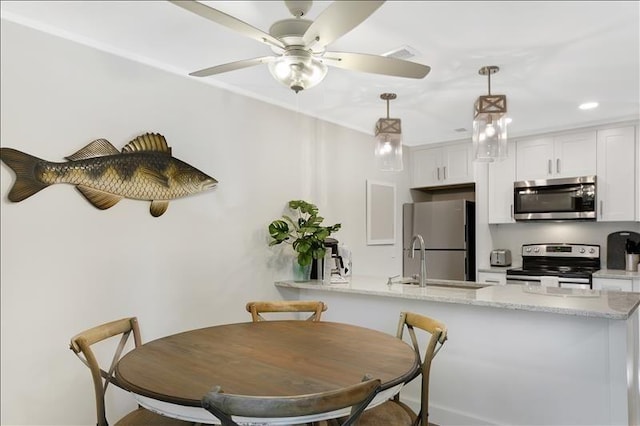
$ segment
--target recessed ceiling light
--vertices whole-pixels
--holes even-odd
[[[593,109],[598,107],[598,102],[586,102],[579,105],[579,109],[584,110],[588,110]]]

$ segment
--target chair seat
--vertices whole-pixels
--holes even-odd
[[[407,405],[399,401],[389,400],[380,405],[370,409],[367,409],[360,418],[359,426],[411,426],[416,418],[418,416]]]
[[[131,412],[116,422],[116,426],[182,426],[193,425],[193,423],[161,415],[140,407],[134,411]]]

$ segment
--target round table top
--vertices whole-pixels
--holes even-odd
[[[192,330],[151,341],[127,353],[116,366],[116,376],[119,383],[133,393],[174,404],[200,407],[202,397],[215,386],[220,385],[225,393],[260,396],[289,396],[336,390],[360,382],[366,374],[381,380],[383,389],[405,382],[415,376],[420,364],[412,346],[394,336],[382,332],[343,323],[300,321],[291,320],[238,323]]]

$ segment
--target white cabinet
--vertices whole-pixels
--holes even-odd
[[[625,291],[629,292],[633,291],[633,281],[630,279],[601,278],[600,278],[594,277],[593,280],[593,289],[597,290],[618,291]]]
[[[473,169],[471,143],[462,143],[440,146],[432,148],[417,148],[412,151],[411,166],[411,187],[416,188],[467,183],[473,182]]]
[[[527,140],[517,141],[516,163],[517,181],[596,175],[596,131],[575,133]]]
[[[634,221],[636,217],[636,197],[638,181],[636,177],[636,153],[635,130],[633,126],[601,130],[597,132],[597,177],[598,221]]]
[[[482,283],[494,285],[506,285],[506,272],[478,272],[478,277],[477,282]]]
[[[488,224],[512,223],[515,222],[513,215],[513,183],[516,179],[516,143],[508,143],[508,155],[506,160],[489,163],[488,168]]]

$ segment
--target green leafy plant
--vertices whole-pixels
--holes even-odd
[[[282,216],[283,219],[275,220],[268,225],[269,233],[272,239],[268,246],[272,246],[284,243],[290,243],[297,254],[298,262],[300,266],[305,266],[310,265],[313,259],[319,259],[324,257],[325,253],[324,241],[327,237],[341,228],[341,224],[335,224],[331,226],[321,226],[324,218],[318,215],[318,208],[313,204],[300,200],[293,200],[288,203],[289,209],[296,215],[292,217],[287,215]]]

